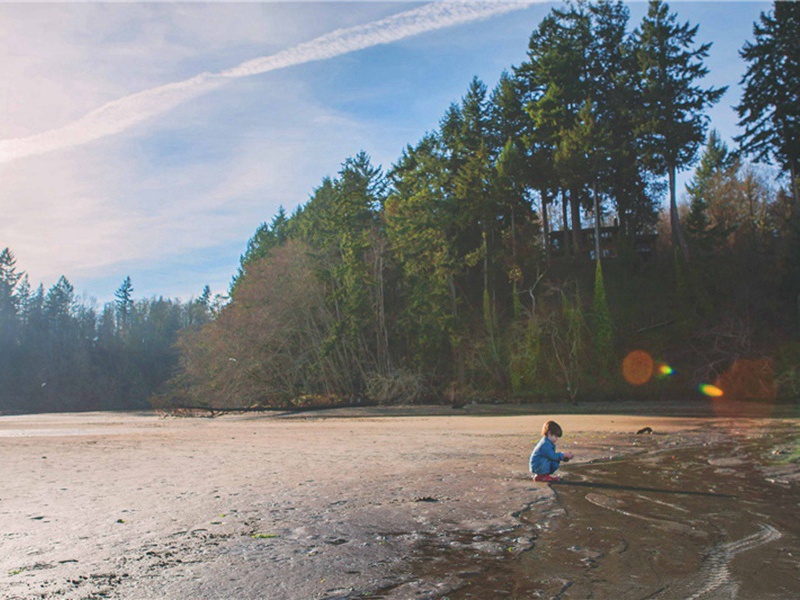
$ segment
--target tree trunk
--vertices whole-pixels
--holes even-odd
[[[456,344],[452,349],[456,364],[456,368],[458,385],[458,390],[464,390],[466,379],[466,373],[464,361],[462,344]],[[448,285],[450,290],[451,300],[451,307],[454,323],[456,322],[458,313],[457,302],[457,293],[453,274],[448,275]],[[451,341],[453,335],[451,329]]]
[[[594,242],[595,250],[595,260],[599,263],[601,258],[600,237],[600,215],[597,188],[597,183],[595,180],[593,187],[594,222],[595,244]]]
[[[384,374],[388,374],[390,370],[388,331],[386,323],[385,298],[384,267],[384,243],[382,239],[378,244],[378,249],[376,253],[376,263],[375,267],[376,271],[378,287],[378,315],[377,342],[379,367]]]
[[[689,262],[689,253],[688,246],[683,233],[679,217],[676,196],[676,168],[671,165],[668,167],[669,183],[670,205],[670,215],[671,233],[673,245],[679,247],[684,260]]]
[[[564,256],[572,256],[570,241],[568,220],[567,199],[566,191],[562,190],[562,203],[563,230]]]
[[[483,280],[484,294],[488,294],[489,290],[489,272],[488,249],[487,236],[486,232],[485,225],[482,233],[483,243]]]
[[[548,202],[547,193],[544,189],[541,192],[541,207],[544,241],[543,246],[546,263],[550,261],[550,227],[547,206]]]
[[[570,194],[571,222],[572,234],[574,252],[575,256],[580,256],[583,250],[582,231],[580,213],[580,195],[571,189]]]

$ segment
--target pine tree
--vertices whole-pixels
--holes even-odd
[[[545,175],[540,185],[545,194],[553,183],[568,190],[573,246],[580,251],[581,239],[581,204],[590,197],[586,192],[586,173],[575,170],[573,161],[568,159],[570,153],[564,145],[570,145],[566,138],[574,133],[579,124],[581,110],[589,103],[593,103],[594,79],[588,58],[591,41],[591,20],[582,3],[569,6],[569,10],[553,9],[533,33],[529,41],[528,60],[517,69],[517,76],[521,78],[529,96],[526,109],[534,125],[534,133],[529,143],[535,162]]]
[[[711,43],[696,46],[694,40],[699,26],[690,27],[689,23],[678,24],[676,13],[669,13],[669,6],[660,0],[650,0],[648,12],[635,34],[636,50],[642,83],[641,132],[649,161],[654,172],[667,174],[669,182],[670,221],[674,246],[678,248],[687,260],[690,253],[679,220],[676,192],[676,175],[678,170],[690,166],[695,160],[700,143],[704,140],[708,118],[703,111],[717,102],[728,88],[701,88],[697,82],[709,72],[703,61],[708,55]]]
[[[458,312],[458,299],[454,281],[460,269],[454,240],[457,229],[455,211],[446,194],[450,186],[447,163],[448,159],[441,150],[441,139],[446,133],[441,130],[440,135],[428,134],[414,147],[408,147],[389,174],[393,189],[386,202],[384,216],[390,248],[401,268],[398,309],[398,332],[412,367],[416,369],[436,367],[449,368],[452,337]],[[460,111],[452,106],[448,113],[451,119]]]
[[[800,191],[798,183],[800,176],[800,2],[774,1],[773,13],[761,13],[760,22],[754,24],[755,41],[746,43],[740,52],[741,57],[748,63],[747,70],[741,81],[744,91],[740,104],[736,107],[744,133],[735,139],[742,144],[742,150],[760,161],[776,160],[790,175],[796,213],[800,216]]]
[[[4,248],[0,254],[0,343],[7,344],[16,334],[18,316],[20,305],[17,288],[23,273],[16,272],[16,259],[9,248]]]
[[[598,162],[598,193],[614,204],[622,233],[629,238],[640,232],[651,230],[657,219],[656,203],[640,153],[636,123],[641,100],[638,82],[638,70],[632,36],[628,31],[629,9],[622,1],[602,1],[589,4],[592,34],[588,54],[594,89],[592,94],[594,116],[598,129],[604,134],[597,142],[603,144],[594,151],[602,157]]]
[[[734,166],[735,160],[728,150],[727,146],[721,140],[717,131],[712,129],[708,136],[706,145],[698,166],[692,179],[686,186],[690,202],[690,209],[686,221],[687,232],[691,246],[700,251],[701,255],[707,255],[711,250],[716,236],[712,229],[712,223],[708,213],[709,205],[709,197],[715,185],[726,171]]]
[[[115,292],[115,302],[117,310],[117,316],[121,327],[127,327],[129,318],[133,307],[133,293],[134,289],[131,280],[130,276],[126,276],[119,288]]]
[[[57,281],[48,291],[44,299],[44,313],[51,323],[64,325],[72,315],[75,307],[74,288],[67,278],[62,275]]]
[[[247,243],[246,251],[240,258],[239,268],[233,278],[229,289],[231,297],[235,296],[235,292],[239,282],[245,275],[248,266],[268,255],[270,250],[285,243],[289,236],[289,219],[282,205],[278,210],[270,224],[262,223]]]
[[[15,387],[15,379],[19,373],[17,360],[19,353],[19,343],[22,337],[21,326],[21,300],[20,293],[27,295],[28,291],[24,288],[20,291],[21,281],[27,285],[27,279],[21,280],[23,274],[16,271],[16,260],[9,248],[5,248],[0,254],[0,411],[12,404],[11,396]]]

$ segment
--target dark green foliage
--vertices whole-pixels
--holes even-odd
[[[674,245],[680,249],[687,260],[689,255],[678,214],[675,184],[677,170],[686,168],[694,163],[699,146],[705,137],[708,118],[703,112],[720,99],[727,88],[701,88],[697,82],[709,72],[703,61],[708,55],[710,44],[695,46],[694,40],[698,27],[677,23],[677,14],[669,12],[669,6],[660,0],[650,0],[648,13],[636,33],[636,54],[641,76],[641,117],[638,125],[647,162],[655,173],[668,174],[670,191],[670,221]]]
[[[721,141],[716,130],[712,130],[709,134],[706,146],[691,182],[686,185],[690,203],[690,209],[686,221],[686,227],[690,248],[701,260],[710,256],[723,240],[725,233],[723,223],[713,223],[709,213],[710,205],[721,182],[731,169],[738,170],[738,165],[735,159],[729,152],[726,145]]]
[[[595,276],[594,291],[591,312],[591,317],[594,340],[594,351],[600,375],[608,378],[611,360],[614,355],[613,340],[613,325],[606,295],[601,261],[597,259]]]
[[[530,122],[523,138],[528,145],[532,175],[530,185],[540,191],[543,213],[561,187],[562,202],[570,203],[563,211],[569,217],[572,234],[569,249],[574,252],[583,252],[580,230],[584,225],[582,211],[587,211],[598,224],[614,209],[623,234],[632,238],[636,234],[652,230],[656,220],[656,195],[660,190],[646,170],[641,136],[642,104],[640,73],[636,59],[636,41],[627,29],[629,11],[622,2],[577,3],[553,11],[541,23],[531,37],[527,60],[516,70]]]
[[[762,13],[759,22],[754,24],[754,42],[747,42],[740,52],[743,59],[748,63],[746,72],[741,81],[744,87],[744,93],[737,109],[744,132],[737,140],[741,142],[743,151],[761,161],[769,162],[773,157],[790,175],[790,183],[796,207],[800,207],[800,193],[797,180],[800,175],[800,2],[775,1],[772,13]]]

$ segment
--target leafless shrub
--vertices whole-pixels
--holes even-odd
[[[734,315],[730,315],[724,318],[712,327],[705,328],[694,335],[692,339],[692,347],[696,358],[694,362],[698,365],[695,371],[695,379],[700,382],[710,382],[714,381],[739,359],[751,353],[754,330],[753,324]]]
[[[428,390],[423,377],[421,374],[398,369],[393,371],[387,375],[376,373],[368,375],[366,379],[366,393],[368,398],[382,405],[403,404],[412,404],[420,402],[428,395]]]

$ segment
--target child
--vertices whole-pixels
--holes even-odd
[[[563,434],[562,428],[555,421],[547,421],[542,428],[542,437],[535,447],[530,458],[530,472],[534,477],[534,481],[541,482],[550,482],[559,481],[559,478],[551,475],[559,468],[559,463],[563,460],[566,462],[572,458],[573,454],[568,451],[563,453],[555,451],[555,443]]]

